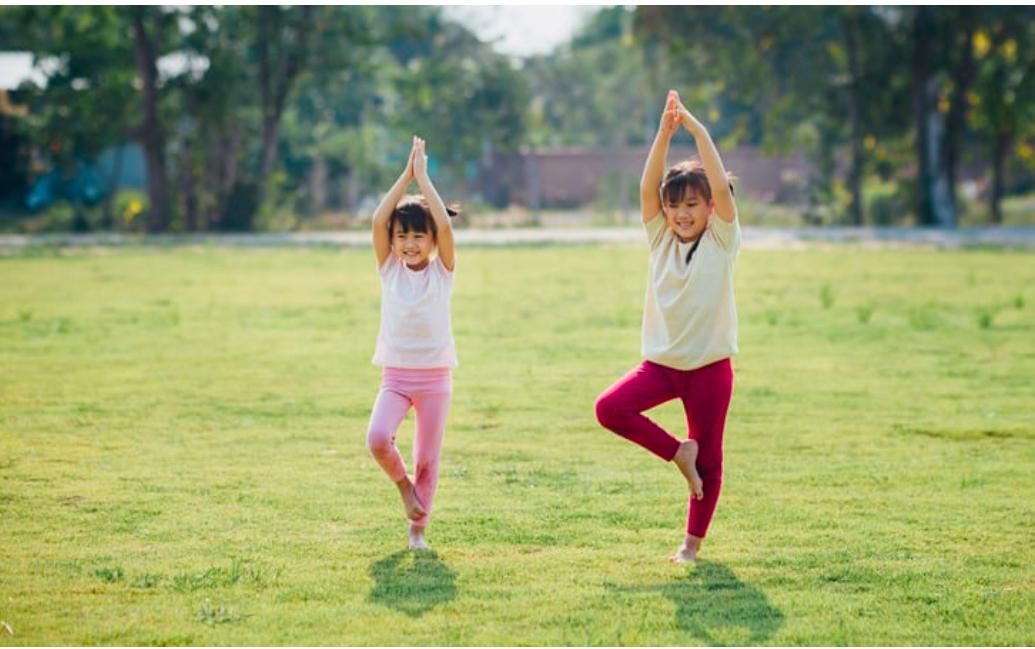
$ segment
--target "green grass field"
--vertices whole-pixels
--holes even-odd
[[[1033,645],[1035,635],[1035,255],[1024,252],[828,249],[742,252],[737,271],[741,350],[727,432],[725,490],[697,568],[665,562],[682,538],[686,486],[676,469],[597,426],[593,399],[637,361],[646,258],[641,247],[627,246],[460,249],[452,318],[460,359],[428,554],[408,553],[399,497],[365,449],[365,428],[380,374],[370,363],[378,322],[379,288],[369,250],[154,248],[64,253],[29,251],[0,261],[0,645]],[[678,430],[683,414],[673,403],[654,411],[659,422]],[[399,434],[407,455],[412,437],[412,415]]]

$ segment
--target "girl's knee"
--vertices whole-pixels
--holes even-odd
[[[612,430],[621,418],[621,414],[618,405],[611,395],[603,394],[595,401],[595,412],[598,422],[604,427]]]
[[[392,453],[394,446],[394,441],[391,433],[375,429],[371,429],[368,433],[367,440],[367,448],[374,456],[381,456]]]

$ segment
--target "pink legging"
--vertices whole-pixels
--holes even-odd
[[[423,369],[406,369],[385,367],[383,371],[381,387],[372,411],[367,438],[367,446],[378,463],[393,482],[397,482],[407,476],[405,463],[395,443],[396,432],[412,405],[416,412],[416,432],[413,445],[413,460],[415,465],[414,484],[416,492],[426,512],[424,516],[413,521],[415,525],[424,527],[428,524],[437,483],[440,454],[451,395],[451,370],[447,368]]]
[[[688,499],[687,534],[703,538],[706,534],[716,507],[722,483],[723,441],[725,422],[733,388],[733,370],[729,358],[696,369],[685,371],[674,369],[648,361],[644,361],[604,392],[596,401],[596,415],[601,425],[639,445],[666,461],[672,461],[681,442],[641,413],[675,398],[682,400],[687,419],[688,437],[697,441],[699,450],[696,466],[703,481],[704,499],[698,500]]]

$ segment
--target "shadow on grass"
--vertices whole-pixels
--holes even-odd
[[[436,606],[450,601],[456,598],[455,573],[432,551],[415,551],[404,550],[389,555],[372,564],[369,571],[375,583],[368,600],[402,612],[412,617],[419,617]]]
[[[719,563],[701,561],[685,575],[660,584],[634,587],[612,587],[616,593],[660,593],[675,604],[676,625],[708,646],[733,645],[758,645],[769,639],[783,623],[784,616],[781,611],[770,604],[765,594],[756,588],[741,582],[729,568]]]

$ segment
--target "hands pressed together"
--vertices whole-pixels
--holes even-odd
[[[683,105],[676,90],[669,90],[659,129],[667,137],[673,137],[681,124],[694,136],[704,130],[704,126]]]
[[[404,178],[408,181],[415,180],[420,181],[428,179],[427,170],[427,157],[425,148],[426,144],[425,140],[415,135],[413,138],[411,151],[409,155],[406,167],[403,173]]]

